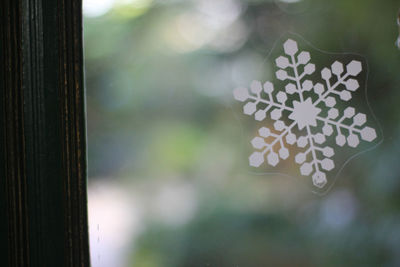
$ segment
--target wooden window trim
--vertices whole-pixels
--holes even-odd
[[[82,19],[81,0],[1,0],[0,5],[0,124],[0,190],[0,235],[2,264],[8,262],[8,266],[89,266],[88,226],[87,209],[87,187],[86,124],[82,32]]]

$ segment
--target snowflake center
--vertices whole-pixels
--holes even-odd
[[[299,130],[301,130],[306,126],[310,125],[313,126],[317,126],[317,124],[316,119],[321,110],[313,105],[311,98],[309,98],[302,102],[297,101],[293,101],[293,111],[290,115],[289,118],[293,120],[297,123]]]

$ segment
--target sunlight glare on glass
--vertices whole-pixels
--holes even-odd
[[[91,254],[92,266],[101,267],[116,266],[114,267],[126,266],[127,252],[123,249],[130,244],[134,247],[134,242],[138,236],[144,229],[143,218],[143,213],[141,208],[140,199],[134,198],[132,192],[121,186],[105,180],[91,183],[88,189],[89,230]]]
[[[203,21],[211,28],[218,29],[223,28],[228,26],[235,21],[236,21],[242,12],[242,7],[240,3],[236,1],[232,0],[222,0],[218,1],[210,0],[202,0],[197,2],[196,3],[197,9],[202,17]]]
[[[120,18],[132,18],[140,16],[147,12],[151,6],[153,2],[152,0],[116,0],[115,6],[114,9]]]
[[[167,42],[172,49],[176,51],[185,53],[194,51],[200,48],[211,40],[213,32],[212,32],[205,27],[198,16],[194,13],[182,14],[164,28],[164,36]]]
[[[135,7],[133,8],[146,8],[151,4],[152,0],[116,0],[116,3],[122,5]]]
[[[83,14],[88,17],[98,17],[103,15],[107,13],[107,12],[111,10],[115,2],[115,0],[84,0],[83,3]]]
[[[234,23],[228,27],[227,27],[214,36],[213,40],[210,42],[210,46],[216,51],[221,52],[232,52],[237,50],[244,45],[248,38],[249,32],[246,26],[242,21],[239,20]]]
[[[279,0],[280,2],[289,3],[296,3],[301,1],[303,0]]]
[[[177,17],[175,21],[170,25],[166,26],[164,33],[166,40],[174,51],[188,53],[204,47],[210,48],[217,51],[223,52],[234,51],[242,46],[247,38],[248,32],[244,24],[238,20],[243,10],[243,6],[238,2],[234,0],[222,0],[218,1],[204,0],[200,0],[195,3],[194,10],[187,11]]]
[[[160,221],[167,225],[172,226],[176,226],[183,225],[189,222],[195,215],[198,203],[196,192],[194,186],[189,184],[183,183],[174,182],[172,183],[163,185],[155,191],[155,195],[152,201],[151,205],[152,215],[156,221]]]

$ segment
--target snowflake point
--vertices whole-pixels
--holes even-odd
[[[291,83],[290,83],[285,86],[285,90],[289,95],[290,93],[290,95],[295,93],[297,89],[295,85]]]
[[[339,75],[342,74],[344,70],[343,65],[341,62],[337,61],[335,61],[332,65],[332,73],[337,74],[335,75]]]
[[[265,81],[263,88],[264,86],[264,92],[269,94],[272,93],[273,89],[274,91],[274,87],[272,83],[268,81],[266,83]]]
[[[271,114],[270,113],[272,119],[275,120],[279,120],[282,116],[282,111],[280,109],[276,109],[272,111]]]
[[[315,65],[311,63],[310,63],[306,65],[304,69],[304,72],[309,75],[314,73],[315,69]]]
[[[233,95],[234,93],[234,98],[239,101],[242,102],[243,102],[249,98],[249,94],[247,89],[245,88],[238,88],[234,90]]]
[[[305,163],[300,167],[300,171],[302,175],[306,176],[310,175],[313,169],[312,164],[310,163]]]
[[[331,125],[326,124],[322,129],[323,133],[327,136],[331,136],[333,132],[333,129]]]
[[[328,112],[328,117],[332,119],[333,119],[337,118],[339,114],[337,109],[335,108],[331,108]]]
[[[251,154],[249,158],[249,162],[250,166],[257,167],[259,167],[264,161],[264,155],[260,152],[255,152]]]
[[[280,158],[284,160],[288,158],[289,156],[289,150],[287,148],[283,147],[279,150],[279,154]]]
[[[252,102],[248,102],[250,103],[245,104],[243,108],[243,110],[244,114],[248,115],[252,115],[256,110],[256,104]]]
[[[278,131],[282,131],[285,127],[285,125],[283,121],[279,120],[277,120],[274,124],[274,128]]]
[[[267,157],[267,159],[268,163],[272,166],[276,166],[279,162],[279,158],[277,154],[274,152],[270,152]]]
[[[323,155],[327,157],[332,157],[334,154],[334,150],[330,147],[325,147],[323,150]]]
[[[347,88],[349,91],[353,91],[353,92],[357,90],[360,86],[357,80],[353,79],[348,79],[345,83],[346,90]]]
[[[251,87],[251,92],[255,94],[259,94],[262,90],[262,85],[260,81],[254,80],[251,84],[250,89]]]
[[[321,163],[321,167],[325,170],[330,171],[334,168],[334,164],[333,160],[326,158],[322,160]]]
[[[269,128],[263,127],[259,129],[259,135],[265,138],[269,137],[271,133]]]
[[[375,129],[374,129],[370,127],[366,127],[362,129],[360,133],[361,133],[361,138],[366,141],[370,142],[374,140],[377,136]]]
[[[298,55],[298,63],[302,64],[306,64],[310,61],[311,57],[309,52],[303,51]]]
[[[327,68],[324,68],[321,72],[321,77],[326,80],[329,80],[332,76],[331,70]]]
[[[302,136],[298,138],[297,143],[298,147],[303,148],[308,144],[308,140],[307,137],[303,136]]]
[[[288,58],[283,56],[281,56],[276,59],[276,64],[279,68],[284,69],[286,69],[290,64]]]
[[[319,144],[323,144],[326,140],[325,136],[323,134],[319,133],[318,133],[313,136],[313,137],[316,143]]]
[[[324,92],[324,88],[323,84],[319,83],[315,84],[314,88],[314,92],[319,95],[320,95]]]
[[[336,99],[334,97],[330,96],[329,96],[324,100],[326,101],[324,101],[327,107],[334,107],[336,104]]]
[[[301,152],[299,153],[295,156],[295,162],[299,164],[305,163],[304,162],[306,159],[306,154]]]
[[[345,101],[347,101],[351,99],[352,97],[350,92],[345,90],[343,91],[341,91],[340,94],[340,98]]]
[[[365,124],[367,119],[366,120],[366,115],[362,113],[358,113],[353,119],[355,125],[360,126],[364,125]]]
[[[288,78],[288,75],[286,71],[284,70],[278,70],[276,73],[276,77],[280,80],[284,81],[285,80]]]
[[[340,134],[336,136],[336,144],[340,146],[342,146],[346,143],[346,139],[344,135]]]
[[[281,103],[282,103],[286,102],[287,98],[287,96],[285,92],[280,91],[276,96],[277,100]]]
[[[292,56],[296,54],[298,50],[297,42],[291,39],[288,39],[283,45],[285,53],[288,55]]]
[[[255,118],[257,121],[261,121],[265,119],[266,117],[266,112],[263,110],[258,110],[255,114]]]
[[[259,137],[255,137],[251,142],[252,146],[257,149],[260,149],[266,146],[266,144],[263,138]]]
[[[357,76],[362,70],[362,65],[360,61],[354,60],[347,65],[347,70],[348,74],[352,75],[353,76]]]
[[[286,137],[286,142],[291,145],[293,145],[296,141],[297,140],[295,135],[293,133],[289,133]]]
[[[344,111],[344,116],[347,118],[352,118],[355,114],[355,109],[352,107],[347,107]]]
[[[313,184],[317,187],[319,188],[323,188],[326,185],[327,181],[325,173],[321,172],[315,172],[312,177]]]
[[[312,81],[308,80],[304,81],[302,85],[302,89],[305,91],[309,91],[313,88],[313,84]]]
[[[355,148],[353,147],[357,147],[359,143],[359,139],[357,135],[353,134],[350,134],[347,138],[347,142],[349,146]]]

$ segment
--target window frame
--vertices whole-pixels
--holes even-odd
[[[82,25],[82,0],[5,0],[0,2],[0,125],[0,151],[0,233],[1,251],[3,263],[8,262],[8,266],[90,266],[88,238],[86,125]]]

